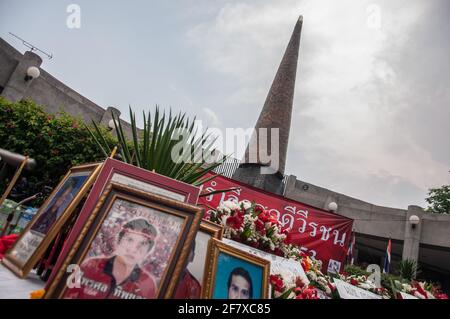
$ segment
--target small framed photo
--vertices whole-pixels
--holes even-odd
[[[216,239],[212,238],[209,244],[209,255],[207,261],[207,268],[205,288],[203,292],[203,297],[207,299],[268,299],[269,288],[270,261],[228,245]]]
[[[208,252],[208,245],[211,238],[221,240],[223,233],[223,227],[215,223],[205,220],[201,220],[200,228],[191,247],[187,266],[181,276],[174,298],[177,299],[200,299],[202,295],[202,287],[204,287],[205,283],[206,262],[209,257]]]
[[[190,245],[184,245],[193,241],[200,225],[203,212],[201,208],[158,195],[141,191],[130,187],[115,183],[110,183],[101,196],[96,207],[89,216],[90,220],[77,235],[78,246],[72,247],[43,298],[90,299],[140,299],[171,298],[177,286],[178,280],[186,264],[190,251]]]
[[[30,271],[39,260],[79,203],[86,194],[93,183],[101,167],[101,163],[96,163],[72,167],[65,176],[38,211],[31,221],[27,225],[15,243],[6,254],[2,262],[17,275],[22,278],[26,277]]]
[[[88,222],[92,212],[94,210],[101,195],[107,186],[111,183],[119,184],[142,191],[152,193],[174,200],[191,204],[196,205],[200,192],[200,188],[135,166],[111,158],[107,158],[104,162],[96,180],[81,210],[78,218],[69,237],[67,238],[66,243],[60,254],[47,283],[46,289],[48,289],[62,263],[67,256],[69,249],[78,245],[76,239],[77,235]]]

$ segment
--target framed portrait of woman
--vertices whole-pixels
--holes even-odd
[[[200,193],[200,188],[135,166],[111,158],[107,158],[104,163],[81,210],[78,218],[73,228],[66,241],[66,244],[62,250],[47,283],[46,289],[48,289],[55,276],[62,264],[62,262],[67,256],[71,248],[78,245],[76,239],[79,232],[88,222],[92,212],[95,208],[101,195],[110,183],[119,184],[142,191],[159,195],[166,198],[194,205],[196,204]]]
[[[105,189],[90,216],[90,220],[77,235],[78,247],[72,247],[43,298],[86,299],[142,299],[171,298],[177,286],[178,280],[184,269],[190,252],[190,246],[185,244],[193,241],[200,225],[203,212],[201,208],[162,196],[142,191],[118,183],[110,183]]]
[[[94,181],[101,167],[101,163],[96,163],[72,167],[67,173],[22,232],[13,246],[7,252],[2,262],[17,275],[22,278],[26,277],[30,271],[42,256],[53,240],[87,192]]]
[[[206,268],[206,283],[203,292],[203,297],[207,299],[268,299],[269,288],[270,261],[241,250],[226,244],[216,239],[212,238],[209,243],[209,250]]]
[[[194,242],[192,243],[187,263],[187,266],[180,277],[180,281],[174,296],[175,299],[200,299],[202,295],[202,287],[204,287],[205,283],[206,262],[208,258],[208,245],[211,238],[214,238],[218,240],[222,240],[223,231],[223,227],[215,223],[205,220],[201,220],[200,228],[196,235]]]

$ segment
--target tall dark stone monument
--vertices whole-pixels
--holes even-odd
[[[239,167],[233,175],[233,179],[243,182],[276,194],[282,194],[283,190],[282,182],[285,168],[293,102],[300,39],[303,20],[301,15],[296,24],[288,45],[274,79],[255,127],[255,132],[252,137]],[[260,152],[261,145],[257,141],[268,144],[262,153],[270,156],[272,147],[278,154],[278,161],[270,161],[260,158]],[[271,135],[271,129],[278,129],[279,135],[279,141],[272,141],[270,137]],[[267,135],[261,129],[267,128]],[[267,174],[267,170],[272,171],[272,174]]]

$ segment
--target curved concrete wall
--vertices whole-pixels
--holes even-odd
[[[111,118],[111,116],[109,112],[72,89],[41,68],[42,59],[35,53],[28,51],[23,55],[0,37],[0,85],[3,89],[0,95],[13,102],[29,98],[45,108],[44,109],[47,113],[55,114],[64,111],[73,116],[83,119],[87,124],[93,120],[106,126]],[[35,66],[40,68],[40,76],[30,81],[25,81],[24,77],[29,66]],[[121,119],[121,123],[127,135],[131,138],[131,125]],[[120,111],[114,108],[110,107],[114,112],[120,115]]]
[[[349,196],[344,195],[297,179],[294,175],[287,177],[285,196],[310,205],[324,209],[327,209],[329,203],[335,201],[338,205],[337,213],[350,218],[354,219],[354,231],[358,233],[384,238],[390,238],[401,241],[418,240],[417,245],[420,244],[439,247],[450,248],[450,215],[445,215],[426,213],[419,207],[415,206],[411,206],[406,209],[399,209],[374,205]],[[413,214],[418,215],[421,219],[420,225],[413,230],[409,221],[409,217]]]

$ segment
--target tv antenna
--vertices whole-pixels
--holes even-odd
[[[40,49],[28,42],[16,35],[11,32],[8,33],[10,34],[21,41],[23,45],[30,49],[30,51],[38,51],[45,55],[48,59],[52,59],[53,56],[50,52],[50,54]]]

